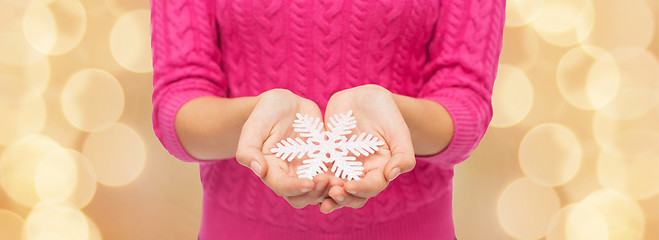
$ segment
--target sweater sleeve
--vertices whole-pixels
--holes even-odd
[[[444,106],[454,121],[454,133],[448,146],[440,153],[430,156],[417,156],[417,160],[429,161],[446,168],[450,168],[468,158],[483,137],[492,117],[491,96],[502,44],[502,36],[505,17],[505,0],[443,0],[440,5],[438,19],[434,26],[433,33],[427,47],[428,59],[423,70],[423,74],[425,82],[418,97],[435,101]]]
[[[218,28],[212,13],[214,8],[212,0],[151,0],[151,14],[153,65],[154,70],[153,77],[154,92],[152,96],[153,110],[152,120],[155,133],[163,146],[174,156],[184,161],[195,162],[201,161],[191,156],[183,147],[177,135],[175,127],[175,118],[178,111],[183,104],[192,99],[203,96],[227,97],[227,82],[221,68],[220,50],[218,39]]]

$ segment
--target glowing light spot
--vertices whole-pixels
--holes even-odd
[[[659,153],[651,154],[647,156],[633,158],[629,157],[623,158],[604,152],[599,155],[597,167],[598,177],[601,184],[605,187],[619,191],[638,200],[647,199],[659,193],[659,161]]]
[[[32,101],[38,98],[44,91],[48,84],[50,76],[50,63],[48,58],[42,56],[41,58],[36,58],[29,63],[15,64],[0,64],[0,92],[0,104],[24,104]],[[0,34],[0,47],[1,45],[1,36]]]
[[[635,201],[620,193],[612,190],[604,189],[592,193],[581,203],[595,207],[605,218],[609,234],[608,239],[613,240],[621,240],[644,239],[643,237],[645,229],[645,218],[641,209]]]
[[[648,47],[654,35],[655,19],[650,7],[646,1],[642,0],[629,0],[625,1],[607,0],[592,1],[595,10],[597,14],[592,31],[584,32],[579,32],[579,37],[586,37],[584,43],[595,45],[607,50],[611,50],[622,47],[631,47],[644,48]]]
[[[118,120],[123,110],[124,104],[124,94],[120,85],[114,77],[105,71],[98,69],[85,69],[73,74],[62,91],[62,109],[68,121],[77,128],[87,131],[98,131],[109,127]]]
[[[37,193],[42,200],[66,200],[78,208],[81,208],[87,205],[93,197],[96,190],[96,176],[93,167],[90,162],[79,153],[73,150],[65,149],[60,149],[47,154],[38,166],[35,178],[36,189]]]
[[[78,208],[82,208],[86,206],[92,199],[96,191],[97,185],[97,179],[96,175],[95,170],[91,162],[80,153],[76,151],[69,150],[68,153],[71,158],[75,161],[78,170],[77,173],[77,178],[78,180],[74,190],[68,200],[70,202]]]
[[[46,109],[45,104],[42,98],[38,98],[23,105],[5,104],[0,104],[0,131],[0,145],[6,145],[16,140],[31,134],[35,134],[42,130],[45,124],[46,118]]]
[[[531,180],[538,184],[546,186],[555,186],[563,184],[567,182],[574,177],[580,167],[582,155],[582,148],[577,138],[572,130],[562,125],[554,123],[545,123],[537,126],[527,132],[521,142],[519,152],[519,159],[522,170]]]
[[[90,134],[84,143],[83,154],[91,161],[95,168],[98,182],[110,186],[119,186],[127,184],[137,178],[144,168],[145,160],[145,148],[144,144],[136,132],[132,129],[122,124],[116,124],[108,129]]]
[[[522,120],[529,112],[533,104],[533,88],[526,75],[523,71],[509,65],[504,64],[500,64],[498,72],[497,80],[495,81],[493,95],[492,99],[494,111],[494,115],[490,125],[498,127],[507,127],[515,124]]]
[[[88,240],[89,228],[86,220],[86,216],[78,209],[69,203],[62,201],[46,201],[37,204],[31,212],[26,220],[24,232],[25,239],[31,240],[34,239],[58,239],[81,240]]]
[[[655,56],[643,49],[633,48],[620,48],[610,51],[617,63],[621,77],[619,90],[616,96],[610,102],[599,110],[607,116],[619,119],[631,119],[640,117],[652,111],[659,102],[659,80],[659,70],[659,64]]]
[[[29,44],[27,40],[23,35],[16,33],[6,33],[2,32],[4,33],[0,33],[0,63],[11,65],[23,65],[33,63],[44,58],[44,55],[38,52]]]
[[[591,206],[583,204],[573,204],[565,207],[553,216],[550,222],[547,234],[547,240],[608,240],[608,230],[606,221],[601,213],[595,208]]]
[[[84,34],[87,22],[85,10],[78,0],[58,0],[46,1],[32,0],[27,9],[23,21],[23,27],[24,33],[28,41],[35,49],[44,54],[57,55],[68,52],[78,45]]]
[[[551,1],[546,1],[540,13],[531,23],[541,37],[549,43],[559,46],[568,46],[576,44],[580,42],[587,37],[592,28],[594,20],[594,12],[591,0],[553,0]]]
[[[525,239],[537,239],[544,236],[548,225],[552,215],[560,209],[560,202],[558,197],[552,188],[537,185],[527,178],[521,178],[507,186],[499,198],[497,209],[500,224],[508,234],[516,238]]]
[[[0,239],[8,239],[6,240],[15,239],[21,239],[21,230],[24,224],[24,219],[17,214],[11,211],[3,209],[0,209]]]
[[[545,0],[514,0],[506,2],[506,15],[505,26],[520,26],[528,24],[532,20],[539,15],[544,5]]]
[[[659,122],[659,116],[655,116],[651,114],[646,115],[643,117],[627,120],[619,120],[608,116],[599,111],[593,116],[593,134],[598,145],[606,152],[615,156],[627,158],[632,158],[645,157],[654,153],[657,149],[657,142],[659,142],[659,125],[656,124]]]
[[[37,167],[35,175],[35,187],[38,195],[42,200],[57,199],[62,200],[69,197],[77,184],[77,168],[73,160],[65,149],[61,149],[48,153],[41,161]]]
[[[150,10],[135,10],[121,16],[114,25],[110,37],[110,46],[114,57],[120,65],[129,70],[140,73],[152,71],[151,49],[150,44],[151,40],[150,35]]]
[[[605,51],[591,46],[580,46],[572,49],[563,56],[558,64],[557,75],[557,81],[560,93],[568,102],[576,107],[584,109],[592,109],[599,108],[609,103],[614,97],[617,92],[620,78],[620,75],[614,58]],[[591,52],[597,52],[596,58],[588,54],[585,49],[589,49],[592,48]]]
[[[89,231],[88,240],[102,240],[102,236],[100,231],[98,227],[94,221],[90,218],[89,219],[88,215],[86,219],[89,227]]]
[[[31,45],[40,52],[46,54],[54,47],[57,35],[55,19],[49,8],[41,1],[32,1],[25,14],[23,23],[25,36]]]
[[[34,179],[36,170],[39,163],[48,153],[61,148],[54,140],[47,137],[39,135],[30,135],[18,140],[7,147],[0,158],[0,181],[4,190],[9,196],[13,200],[24,206],[31,207],[40,200],[36,192]]]
[[[149,8],[149,2],[140,1],[124,0],[104,0],[105,4],[104,7],[108,8],[110,11],[114,13],[114,15],[119,16],[129,11],[137,9],[144,9]]]
[[[30,240],[68,240],[69,238],[63,234],[59,233],[49,232],[47,233],[40,233],[37,235],[30,237]]]
[[[523,27],[508,27],[504,28],[502,51],[500,57],[500,63],[505,63],[521,69],[526,70],[536,65],[539,56],[540,46],[540,39],[535,30],[529,26],[525,26]]]

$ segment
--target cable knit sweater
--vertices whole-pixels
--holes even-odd
[[[152,39],[154,74],[153,113],[154,130],[163,145],[171,154],[184,161],[198,162],[203,188],[203,211],[199,236],[203,240],[226,239],[454,239],[452,212],[452,181],[454,165],[466,159],[484,135],[492,115],[491,94],[501,47],[505,4],[503,0],[281,0],[152,0]],[[254,96],[273,88],[284,88],[317,103],[323,112],[331,95],[337,91],[369,83],[381,85],[394,93],[437,101],[447,109],[454,122],[454,134],[448,148],[433,156],[418,156],[415,170],[398,177],[383,191],[359,209],[342,208],[328,215],[321,214],[316,205],[296,210],[271,190],[247,168],[238,164],[236,160],[199,161],[186,152],[177,137],[174,122],[177,111],[187,101],[200,96],[236,97]]]

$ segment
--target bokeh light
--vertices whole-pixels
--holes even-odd
[[[21,57],[31,53],[19,54],[13,52],[20,61],[27,61],[13,64],[5,63],[0,63],[0,104],[24,104],[38,98],[45,90],[49,81],[51,69],[49,59],[43,56],[32,58],[28,60],[20,59]],[[17,35],[0,35],[0,47],[4,38],[11,39]],[[0,52],[0,56],[3,56],[2,52]]]
[[[87,131],[98,131],[108,128],[118,120],[124,108],[124,96],[122,88],[114,76],[107,72],[99,69],[84,69],[71,76],[63,90],[61,95],[62,109],[68,121],[77,128]]]
[[[600,153],[598,160],[597,169],[599,182],[605,187],[616,190],[636,199],[640,200],[649,198],[659,193],[659,152],[643,156],[629,157],[621,157],[605,152]]]
[[[0,104],[0,125],[0,145],[6,145],[16,140],[25,136],[35,134],[42,130],[45,124],[46,118],[46,109],[44,101],[42,98],[37,98],[25,104]]]
[[[5,149],[0,158],[0,179],[4,190],[13,200],[22,205],[30,207],[35,205],[39,200],[35,187],[35,175],[37,167],[41,160],[49,153],[61,147],[52,139],[41,135],[31,135],[20,139],[10,145]]]
[[[127,12],[133,10],[142,9],[146,9],[150,7],[149,1],[145,1],[123,0],[97,0],[104,2],[103,6],[106,8],[116,16],[120,16]]]
[[[35,179],[36,189],[37,193],[42,200],[66,200],[78,208],[81,208],[87,205],[93,197],[96,190],[96,177],[94,169],[90,162],[84,156],[78,152],[70,149],[64,149],[62,148],[49,153],[43,158],[37,167]]]
[[[594,113],[592,124],[593,135],[597,144],[602,150],[620,157],[644,157],[657,151],[657,144],[659,141],[659,117],[652,114],[648,114],[642,117],[628,120],[620,120],[609,116],[600,111]]]
[[[545,0],[509,0],[506,4],[506,15],[505,26],[520,26],[528,24],[532,20],[539,15],[541,11],[544,6]]]
[[[86,217],[81,211],[69,203],[64,201],[45,201],[36,205],[30,213],[26,220],[23,235],[26,240],[38,239],[40,240],[51,239],[88,240],[89,229]]]
[[[81,3],[77,0],[52,0],[48,1],[36,0],[31,0],[24,17],[23,22],[23,27],[26,38],[35,49],[42,53],[47,54],[56,55],[66,53],[78,45],[84,35],[86,28],[86,13]]]
[[[498,127],[507,127],[515,124],[522,120],[529,112],[533,104],[533,88],[526,75],[523,71],[513,66],[505,64],[500,64],[498,71],[497,80],[494,85],[494,89],[492,99],[493,110],[494,114],[492,119],[490,125]]]
[[[617,92],[620,79],[620,75],[614,58],[604,50],[591,46],[578,46],[567,52],[561,59],[558,65],[557,72],[557,76],[558,88],[561,94],[568,102],[576,107],[584,109],[592,109],[599,108],[609,103],[613,98]],[[585,49],[591,49],[590,52],[596,52],[596,57],[590,55]]]
[[[559,46],[569,46],[579,43],[585,39],[593,27],[595,16],[592,4],[592,0],[553,0],[546,1],[540,13],[531,23],[541,37],[549,43]]]
[[[532,180],[536,183],[546,186],[555,186],[563,184],[569,181],[577,172],[581,164],[582,154],[582,149],[579,141],[572,130],[560,124],[554,123],[546,123],[535,127],[525,134],[519,148],[519,162],[523,172]]]
[[[630,240],[643,239],[645,224],[645,217],[638,204],[628,197],[618,192],[612,190],[604,189],[592,193],[585,199],[581,202],[594,207],[605,217],[610,240]]]
[[[113,55],[117,62],[127,69],[138,73],[152,71],[150,42],[151,42],[149,21],[150,17],[150,10],[136,10],[123,14],[113,26],[110,37],[110,45]]]
[[[457,238],[510,240],[525,239],[631,239],[654,240],[659,237],[659,187],[659,23],[659,0],[507,0],[502,52],[492,98],[494,114],[487,133],[473,155],[455,167],[453,211]],[[162,146],[153,133],[151,115],[152,75],[148,0],[0,0],[0,240],[67,239],[196,239],[200,224],[202,189],[197,165],[175,160]]]
[[[89,228],[88,235],[88,240],[102,240],[103,238],[101,233],[98,227],[94,221],[90,218],[87,216],[86,215],[86,220]]]
[[[613,0],[594,0],[592,3],[597,14],[592,31],[587,31],[579,32],[580,38],[585,38],[584,42],[588,44],[597,46],[608,50],[612,50],[622,47],[628,47],[647,48],[653,38],[655,24],[653,14],[649,5],[645,0],[627,0],[623,1]]]
[[[27,41],[27,39],[22,35],[18,33],[8,31],[0,33],[0,63],[4,64],[13,65],[23,65],[31,63],[44,58],[43,54],[40,53],[33,48],[31,46]]]
[[[548,240],[608,240],[608,229],[606,221],[604,217],[595,207],[584,204],[573,204],[565,207],[553,216],[550,222],[546,238]]]
[[[102,131],[91,133],[85,141],[83,148],[83,154],[90,160],[96,171],[97,178],[99,183],[110,186],[121,186],[129,183],[139,176],[144,167],[146,157],[144,144],[139,136],[134,130],[127,126],[122,124],[116,124],[111,127]]]
[[[560,201],[556,193],[552,188],[541,186],[536,184],[528,178],[523,178],[515,181],[505,188],[498,201],[497,209],[499,220],[501,225],[507,233],[516,238],[523,239],[538,239],[544,236],[552,215],[560,209]]]
[[[69,154],[67,150],[63,149],[59,149],[49,153],[41,160],[36,169],[35,178],[35,188],[38,196],[43,200],[49,200],[53,199],[58,200],[63,200],[69,197],[77,184],[77,167],[74,161]]]
[[[90,161],[86,158],[80,153],[73,150],[67,149],[68,156],[75,162],[77,170],[77,181],[74,189],[71,195],[69,196],[68,201],[77,207],[82,208],[86,206],[92,199],[96,191],[97,185],[97,180],[96,173],[93,166]]]
[[[19,239],[21,238],[21,230],[25,222],[22,217],[15,213],[11,211],[4,209],[0,209],[0,239],[4,239],[8,240]]]
[[[521,27],[510,27],[504,28],[503,43],[503,48],[500,57],[500,63],[512,65],[520,69],[527,70],[537,65],[540,51],[540,46],[542,41],[533,28],[528,25]]]
[[[637,48],[619,48],[610,52],[615,59],[618,66],[621,80],[618,92],[611,102],[600,109],[602,113],[614,118],[623,119],[630,119],[639,117],[652,111],[659,101],[659,80],[659,64],[655,56],[650,53],[646,50]]]
[[[32,0],[24,16],[23,24],[25,36],[31,45],[40,52],[45,54],[50,52],[54,47],[57,37],[57,26],[53,14],[44,2],[36,0]]]

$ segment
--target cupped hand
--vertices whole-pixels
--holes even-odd
[[[317,204],[328,197],[328,185],[332,176],[325,174],[318,175],[312,180],[297,177],[296,171],[301,161],[288,162],[276,157],[270,150],[282,139],[299,137],[297,133],[293,131],[292,123],[296,117],[296,112],[314,117],[320,117],[321,113],[318,107],[314,102],[296,95],[288,90],[278,89],[273,89],[259,95],[255,107],[243,126],[239,140],[236,155],[237,161],[244,166],[250,168],[269,187],[278,195],[284,197],[294,208],[302,208],[310,204]],[[333,179],[334,184],[338,182]]]
[[[321,203],[320,210],[326,214],[343,206],[354,208],[361,208],[368,200],[384,190],[390,181],[394,180],[399,174],[410,171],[414,168],[416,162],[413,147],[409,130],[394,100],[391,92],[379,85],[364,85],[335,93],[329,100],[325,114],[327,123],[330,116],[352,110],[358,126],[353,129],[351,134],[367,133],[384,140],[385,144],[373,155],[356,157],[363,162],[364,172],[364,177],[357,181],[347,181],[342,184],[331,184],[328,195],[332,198],[327,198]]]

